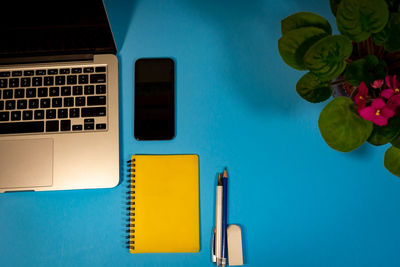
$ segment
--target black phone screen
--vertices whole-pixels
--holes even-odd
[[[169,58],[143,58],[136,60],[135,65],[134,122],[134,135],[137,140],[169,140],[175,137],[175,92],[174,88],[175,80],[174,61]]]

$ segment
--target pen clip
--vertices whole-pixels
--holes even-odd
[[[212,249],[211,253],[212,251],[212,262],[215,263],[216,263],[217,260],[216,259],[215,243],[216,228],[217,227],[214,227],[212,233],[212,243],[211,245]]]

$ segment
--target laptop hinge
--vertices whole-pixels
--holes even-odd
[[[93,61],[94,55],[92,54],[75,54],[73,55],[64,55],[50,56],[24,57],[4,58],[0,58],[0,64],[4,65],[11,64],[37,63],[58,62],[79,61]]]

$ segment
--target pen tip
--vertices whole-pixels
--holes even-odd
[[[223,173],[223,177],[226,178],[228,178],[227,171],[227,169],[225,168]]]
[[[220,172],[218,175],[217,185],[222,185],[222,178]]]

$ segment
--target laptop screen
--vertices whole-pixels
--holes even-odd
[[[62,1],[38,0],[32,0],[12,1],[10,0],[1,2],[0,13],[0,34],[1,38],[0,47],[0,58],[13,57],[65,55],[73,54],[116,53],[116,49],[112,34],[102,0],[66,0]]]

